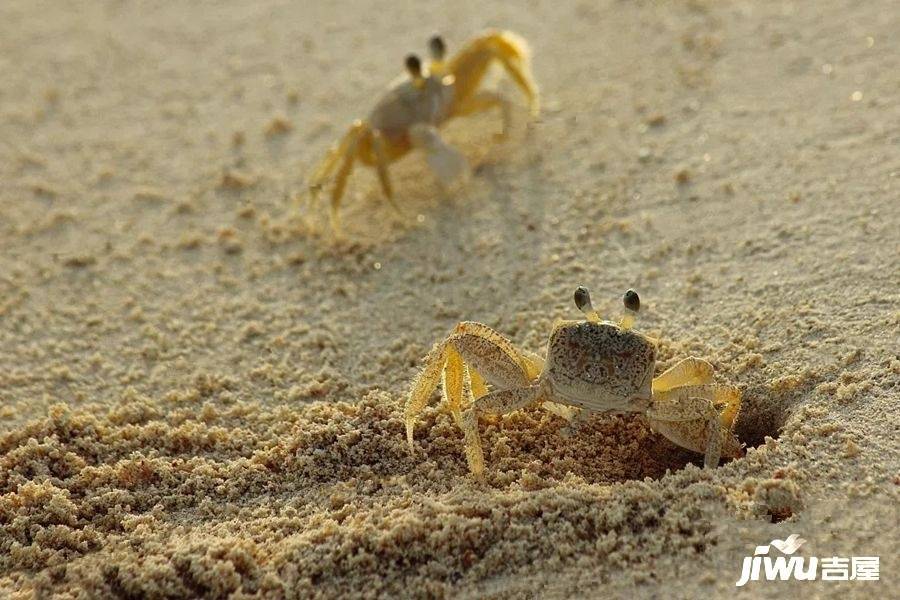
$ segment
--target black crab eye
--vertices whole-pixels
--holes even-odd
[[[421,61],[418,56],[414,54],[411,54],[406,57],[405,61],[405,65],[410,74],[415,78],[421,77]]]
[[[435,35],[430,38],[428,46],[431,56],[434,60],[439,61],[443,59],[446,51],[446,46],[443,38],[439,35]]]
[[[628,289],[624,294],[623,301],[625,308],[631,311],[637,312],[640,308],[640,299],[638,293],[632,289]]]
[[[591,308],[591,301],[590,294],[587,288],[583,286],[576,287],[574,294],[574,301],[577,308],[581,311],[590,310]]]

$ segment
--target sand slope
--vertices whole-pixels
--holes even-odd
[[[7,1],[0,6],[0,558],[0,595],[15,597],[210,597],[469,596],[720,597],[733,595],[742,559],[760,544],[800,532],[808,556],[880,555],[882,582],[755,584],[750,596],[870,597],[896,588],[899,467],[897,438],[900,391],[900,87],[900,12],[893,2],[635,2],[424,5],[292,3],[71,3]],[[405,392],[429,346],[463,318],[486,323],[539,353],[555,318],[575,318],[570,293],[578,283],[591,287],[605,315],[616,315],[620,292],[632,286],[643,294],[641,328],[660,338],[660,370],[689,355],[704,357],[745,393],[737,433],[750,447],[746,457],[705,473],[698,457],[651,433],[639,417],[596,417],[573,438],[559,436],[560,418],[532,409],[482,426],[490,476],[484,487],[467,478],[459,431],[435,399],[416,430],[418,454],[407,453],[400,414]],[[400,68],[403,57],[439,29],[453,48],[487,25],[510,28],[529,40],[544,101],[544,115],[529,127],[522,109],[511,142],[494,145],[495,114],[453,124],[446,135],[474,161],[476,175],[465,191],[442,196],[419,156],[392,168],[404,218],[385,205],[371,173],[360,169],[352,178],[343,213],[349,242],[331,244],[322,210],[291,211],[309,168]]]

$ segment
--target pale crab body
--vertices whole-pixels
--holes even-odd
[[[651,387],[655,362],[655,347],[643,336],[632,330],[623,330],[612,322],[569,321],[556,324],[548,342],[547,360],[540,378],[546,395],[556,402],[595,412],[617,411],[622,412],[642,412],[649,407],[652,395]]]
[[[408,440],[412,448],[415,421],[440,379],[445,402],[465,435],[466,454],[470,469],[480,479],[485,467],[476,418],[483,413],[503,414],[534,404],[578,423],[593,413],[639,413],[645,415],[650,427],[681,447],[704,454],[704,466],[714,468],[722,455],[739,458],[742,446],[732,430],[740,407],[741,393],[733,386],[713,383],[713,366],[699,358],[686,358],[654,379],[657,349],[650,338],[630,328],[639,303],[636,294],[626,296],[627,315],[618,323],[601,321],[591,306],[586,289],[576,291],[576,303],[588,316],[587,321],[561,321],[556,324],[548,340],[546,361],[534,354],[516,349],[504,336],[480,323],[462,322],[428,354],[423,370],[412,385],[405,412]]]
[[[394,201],[388,166],[415,149],[421,150],[439,182],[446,187],[466,179],[469,171],[466,158],[441,138],[438,128],[452,118],[470,115],[496,108],[501,110],[504,135],[509,127],[511,106],[507,99],[493,91],[479,89],[486,72],[494,63],[499,63],[528,98],[532,114],[537,115],[539,108],[538,91],[530,70],[530,54],[523,39],[509,31],[489,30],[467,42],[453,58],[444,61],[444,41],[438,36],[430,40],[431,61],[425,68],[417,57],[411,54],[406,61],[408,75],[394,82],[378,100],[366,119],[356,121],[319,164],[310,177],[309,188],[313,197],[333,177],[334,182],[331,192],[331,224],[336,233],[339,228],[338,209],[355,162],[375,168],[385,197],[399,211]]]
[[[449,118],[455,95],[455,88],[452,78],[444,78],[430,75],[419,81],[404,77],[391,86],[369,114],[365,122],[398,149],[407,152],[413,148],[409,132],[415,125],[440,126]],[[367,165],[375,165],[374,160],[364,161]]]

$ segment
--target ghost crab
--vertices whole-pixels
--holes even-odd
[[[536,403],[564,417],[568,406],[577,410],[576,423],[593,412],[643,413],[652,428],[681,447],[704,454],[704,467],[715,468],[723,454],[735,458],[742,456],[742,446],[732,430],[742,400],[738,388],[713,382],[713,365],[699,358],[685,358],[654,379],[656,348],[653,340],[631,328],[641,304],[637,293],[630,289],[624,296],[625,312],[617,323],[602,321],[592,306],[588,289],[579,286],[573,295],[576,306],[587,316],[585,320],[557,322],[549,336],[546,361],[532,353],[516,349],[505,337],[479,322],[460,322],[447,338],[435,345],[425,360],[424,368],[413,382],[405,407],[406,434],[412,451],[414,424],[440,379],[445,404],[464,433],[466,458],[471,472],[479,479],[483,478],[484,460],[478,428],[479,414],[501,415]],[[496,388],[489,392],[487,383]]]
[[[539,113],[538,89],[531,74],[529,50],[524,40],[510,31],[490,30],[470,40],[451,59],[444,61],[445,43],[440,36],[433,36],[429,43],[431,60],[425,69],[417,56],[409,55],[405,62],[409,77],[403,77],[389,87],[365,120],[357,120],[314,170],[308,184],[313,198],[333,174],[334,183],[331,193],[331,225],[336,233],[339,226],[338,211],[348,178],[356,161],[375,168],[385,197],[397,211],[388,170],[389,164],[398,160],[413,149],[421,149],[425,154],[427,162],[441,183],[446,186],[467,176],[468,164],[461,154],[442,140],[437,128],[452,118],[469,115],[498,107],[502,114],[504,135],[509,127],[511,103],[497,92],[478,89],[489,67],[497,61],[528,98],[532,115]]]

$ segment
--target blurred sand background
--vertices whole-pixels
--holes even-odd
[[[0,591],[3,597],[307,597],[318,596],[681,597],[890,596],[897,588],[900,391],[900,9],[894,1],[509,3],[79,2],[3,0],[0,9]],[[704,473],[700,458],[651,433],[639,417],[596,417],[572,439],[559,436],[560,419],[533,409],[482,426],[490,477],[483,487],[467,477],[459,431],[434,400],[417,428],[418,455],[407,453],[400,412],[406,389],[431,345],[461,319],[485,322],[531,351],[541,352],[554,319],[577,317],[570,295],[577,284],[589,285],[606,316],[617,315],[621,291],[634,286],[643,296],[640,327],[661,339],[659,370],[689,355],[704,357],[745,395],[737,433],[750,448],[746,457]],[[419,156],[392,168],[405,219],[389,210],[367,168],[353,174],[343,212],[348,242],[332,244],[323,211],[290,211],[310,167],[399,71],[404,57],[439,30],[453,50],[488,25],[514,30],[530,41],[545,111],[530,127],[522,108],[511,141],[495,145],[496,114],[453,123],[446,136],[472,159],[476,174],[465,191],[443,197]],[[753,583],[736,591],[741,561],[759,544],[801,533],[806,556],[880,555],[882,582]]]

